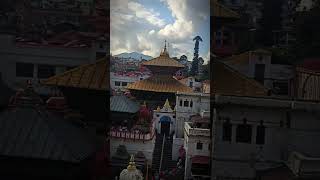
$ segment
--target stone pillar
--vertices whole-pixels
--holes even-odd
[[[254,144],[256,143],[257,127],[257,125],[252,125],[252,132],[251,143]]]

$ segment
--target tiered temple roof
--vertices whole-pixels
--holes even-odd
[[[55,76],[51,77],[44,81],[43,82],[44,85],[52,86],[67,87],[80,88],[98,90],[109,90],[109,73],[107,65],[107,57],[105,57],[92,64],[83,65]]]
[[[177,80],[173,78],[173,73],[180,69],[186,67],[177,61],[171,58],[170,58],[169,54],[166,49],[165,45],[163,52],[161,52],[160,56],[149,61],[143,63],[143,65],[147,67],[151,70],[153,71],[157,71],[154,75],[144,80],[139,81],[131,84],[129,84],[127,88],[130,90],[137,90],[155,92],[167,93],[186,92],[192,92],[192,89],[181,83]]]
[[[149,78],[144,80],[138,81],[132,84],[128,85],[128,89],[133,90],[151,91],[154,92],[166,92],[170,93],[183,92],[193,92],[193,90],[189,87],[176,80],[171,77],[165,76],[161,77],[157,76],[153,76]]]

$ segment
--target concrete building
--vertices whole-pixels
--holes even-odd
[[[290,65],[272,64],[271,61],[272,55],[271,57],[271,52],[259,49],[258,50],[250,51],[237,55],[232,56],[225,59],[224,62],[225,63],[246,76],[251,79],[255,80],[266,87],[267,89],[272,90],[272,93],[276,95],[282,95],[286,96],[290,95],[290,88],[292,85],[292,80],[294,77],[294,67]]]
[[[201,87],[202,83],[198,81],[195,77],[186,77],[186,78],[179,80],[179,81],[187,86],[188,86],[193,89],[194,92],[199,92],[201,91]]]
[[[191,117],[191,122],[185,122],[184,131],[184,148],[186,153],[185,166],[185,179],[210,179],[210,152],[211,148],[210,129],[210,112],[203,111],[199,114]]]
[[[138,81],[143,80],[151,76],[147,75],[149,74],[139,73],[141,72],[131,73],[124,73],[110,72],[110,85],[111,89],[116,90],[122,90],[126,89],[127,86],[131,83],[137,82]]]
[[[101,49],[106,49],[105,45],[98,49],[96,43],[106,42],[101,40],[94,41],[88,46],[68,47],[67,44],[63,45],[57,45],[55,46],[51,44],[48,45],[24,42],[17,42],[14,35],[1,34],[0,37],[1,41],[0,50],[0,55],[2,58],[0,64],[0,70],[2,73],[3,80],[11,89],[17,89],[25,86],[28,79],[31,80],[36,91],[41,94],[49,94],[53,89],[39,85],[39,81],[61,73],[72,68],[80,65],[92,63],[96,61],[97,54],[101,53]]]
[[[213,147],[213,178],[222,179],[250,179],[258,177],[259,172],[271,170],[285,165],[296,178],[319,178],[319,171],[320,161],[315,157],[319,157],[320,146],[314,143],[314,139],[318,139],[320,135],[319,111],[320,107],[319,103],[315,103],[306,101],[294,101],[281,99],[267,98],[229,96],[221,95],[216,95],[213,99],[215,105],[214,110],[213,137],[212,141]]]

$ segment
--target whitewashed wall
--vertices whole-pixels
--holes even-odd
[[[303,154],[307,154],[315,157],[320,156],[320,146],[318,143],[314,143],[314,139],[320,138],[320,113],[304,111],[300,111],[287,109],[260,107],[251,107],[223,105],[223,108],[217,108],[217,117],[229,117],[232,125],[232,142],[227,142],[222,140],[222,127],[224,120],[219,120],[215,119],[216,130],[215,145],[215,156],[221,160],[216,161],[215,168],[216,174],[223,176],[228,173],[231,177],[240,177],[240,175],[248,177],[253,177],[252,168],[247,165],[252,158],[252,154],[256,154],[257,159],[274,162],[274,163],[286,161],[289,151],[297,151]],[[250,144],[236,142],[236,124],[243,124],[243,118],[247,118],[247,124],[253,125],[252,134],[252,139]],[[260,120],[264,120],[265,132],[265,145],[259,145],[255,144],[256,126],[260,124]],[[286,128],[286,114],[287,110],[291,112],[290,128]],[[280,122],[283,121],[283,127],[280,127]],[[243,164],[238,166],[237,164]]]

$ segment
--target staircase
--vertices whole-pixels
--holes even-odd
[[[155,147],[153,152],[152,169],[153,173],[158,173],[158,172],[160,165],[161,155],[163,139],[163,135],[157,134],[156,135]]]
[[[163,152],[162,151],[162,145],[164,136],[162,135],[157,134],[156,139],[155,146],[153,154],[153,160],[152,169],[153,173],[154,173],[158,174],[159,172],[161,158],[161,154],[162,154],[162,158],[161,171],[163,171],[170,170],[176,166],[176,162],[174,161],[172,161],[172,151],[173,137],[171,136],[165,138]]]

